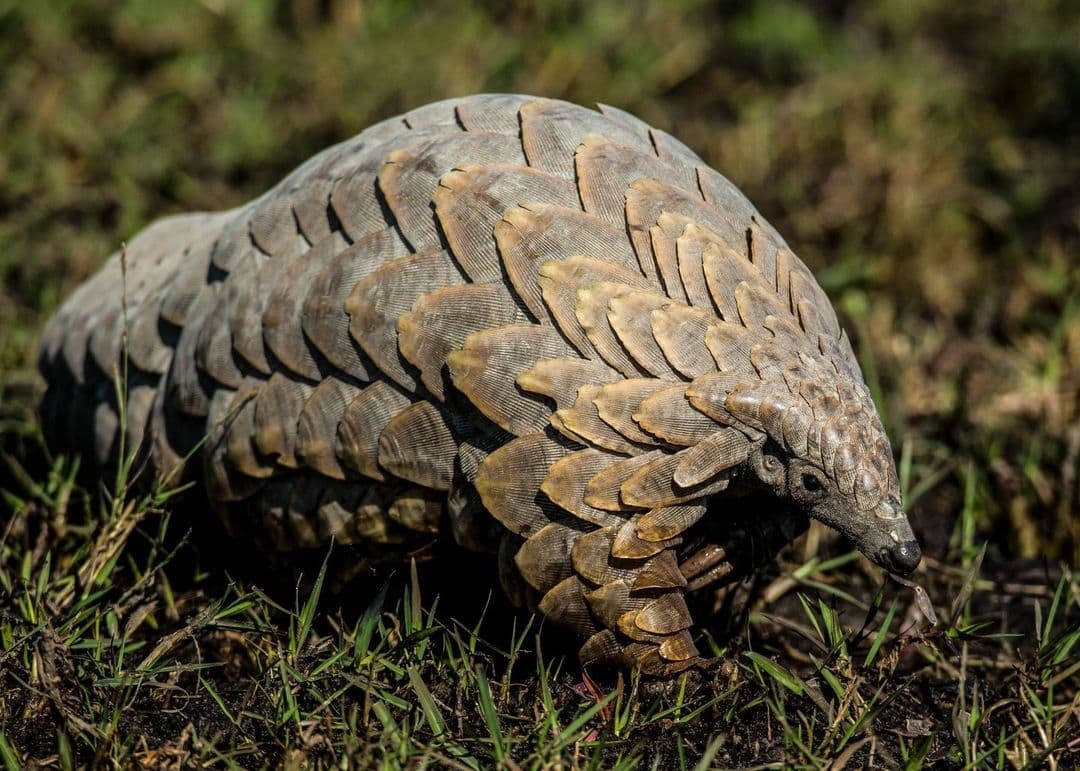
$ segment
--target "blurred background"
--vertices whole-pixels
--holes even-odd
[[[932,557],[944,558],[989,539],[989,560],[1080,560],[1080,107],[1080,4],[1068,0],[819,2],[656,2],[544,0],[510,3],[463,0],[137,0],[121,3],[99,0],[0,1],[0,418],[13,421],[32,406],[34,345],[40,325],[58,302],[138,229],[166,213],[233,207],[260,193],[311,154],[383,118],[436,99],[482,91],[512,91],[620,106],[679,137],[740,186],[819,276],[851,334],[898,451],[913,519]]]

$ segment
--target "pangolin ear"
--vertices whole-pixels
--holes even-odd
[[[777,490],[786,490],[786,467],[782,460],[766,448],[760,450],[752,454],[751,461],[755,473],[762,482]]]

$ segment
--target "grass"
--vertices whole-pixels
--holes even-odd
[[[263,1],[22,3],[0,0],[0,631],[0,760],[6,767],[177,766],[726,767],[1069,768],[1080,754],[1080,517],[1080,140],[1075,103],[1080,89],[1080,13],[1066,1],[953,4],[940,0],[856,3],[522,2]],[[166,213],[233,206],[259,194],[307,156],[387,115],[445,96],[483,90],[520,91],[621,105],[682,138],[742,187],[814,269],[845,320],[898,452],[905,501],[928,555],[916,578],[926,593],[890,582],[817,528],[744,589],[698,640],[720,657],[715,671],[662,688],[623,674],[581,672],[568,641],[490,593],[490,576],[428,563],[342,588],[334,576],[343,551],[313,555],[297,567],[260,566],[220,541],[188,494],[138,493],[131,468],[105,480],[43,450],[32,410],[41,385],[33,372],[35,335],[58,301],[138,229]]]
[[[830,763],[917,768],[930,761],[955,768],[1065,766],[1075,757],[1080,715],[1077,674],[1080,669],[1080,579],[1074,573],[990,576],[983,568],[984,548],[964,551],[948,564],[931,564],[921,577],[939,601],[937,627],[913,610],[909,591],[851,571],[858,559],[847,553],[774,574],[751,592],[744,628],[724,647],[714,671],[662,687],[629,675],[589,677],[528,616],[490,613],[484,596],[463,614],[443,614],[417,566],[379,581],[362,603],[327,594],[329,558],[291,595],[221,573],[190,576],[196,551],[185,534],[178,537],[166,494],[100,500],[75,486],[73,464],[59,460],[43,482],[8,500],[18,508],[0,542],[2,762],[21,768],[30,759],[68,769],[77,765],[398,767],[430,764],[460,768],[593,768],[750,766],[819,768]]]

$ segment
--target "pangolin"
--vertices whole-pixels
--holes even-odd
[[[160,481],[199,482],[235,537],[278,551],[318,547],[333,539],[373,564],[402,559],[441,537],[497,555],[492,573],[509,596],[581,635],[581,658],[666,676],[700,663],[686,593],[740,578],[817,519],[841,532],[876,564],[896,573],[911,573],[922,555],[902,507],[892,451],[848,339],[815,277],[737,188],[672,136],[614,107],[589,109],[556,100],[498,93],[437,102],[377,124],[308,160],[267,193],[237,210],[170,217],[146,228],[68,298],[43,332],[39,366],[48,384],[40,414],[51,447],[85,453],[105,467],[124,449],[139,453]]]

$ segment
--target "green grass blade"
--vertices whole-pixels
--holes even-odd
[[[793,693],[797,695],[802,695],[804,691],[804,685],[801,680],[780,665],[754,651],[747,651],[743,654],[758,670],[763,670],[767,675]],[[764,681],[759,671],[759,677]]]
[[[481,668],[477,668],[476,677],[479,705],[492,743],[493,753],[497,762],[502,763],[506,760],[508,752],[503,736],[503,732],[492,697],[487,677]]]
[[[863,663],[863,667],[870,667],[876,659],[879,652],[887,637],[896,613],[897,605],[895,599],[891,604],[881,625],[874,637],[873,641]]]

